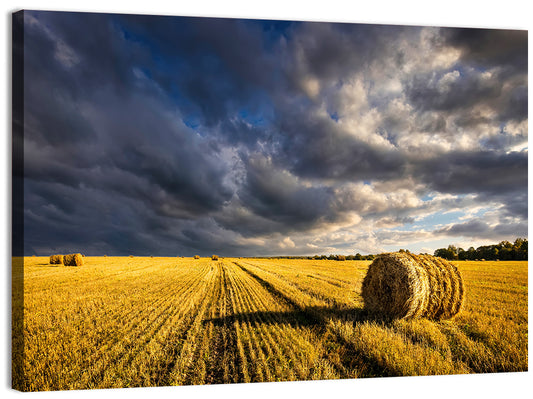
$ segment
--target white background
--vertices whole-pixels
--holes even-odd
[[[73,1],[16,1],[5,0],[2,5],[3,14],[0,19],[2,27],[3,38],[0,42],[2,60],[1,64],[2,104],[0,108],[4,131],[0,136],[1,156],[1,169],[0,200],[2,204],[0,239],[1,285],[0,374],[0,390],[3,397],[11,398],[23,395],[10,389],[10,248],[11,242],[10,209],[11,189],[10,185],[11,163],[11,97],[10,90],[11,68],[11,13],[20,9],[105,12],[172,15],[204,16],[373,23],[519,29],[529,29],[533,20],[528,0],[446,0],[367,0],[362,2],[345,0],[307,1],[274,0],[257,2],[252,0],[205,0],[173,1],[151,0],[140,2],[111,0]],[[147,396],[191,398],[283,398],[287,397],[304,398],[343,398],[347,397],[372,398],[392,396],[396,399],[403,398],[495,398],[532,397],[533,387],[530,372],[457,376],[383,378],[376,379],[286,383],[272,383],[182,387],[144,388],[109,390],[52,392],[24,394],[24,397],[47,398],[88,398],[96,395],[106,398],[118,397],[143,398]]]

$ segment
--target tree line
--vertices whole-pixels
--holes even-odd
[[[303,256],[276,256],[266,257],[269,259],[298,259],[319,260],[335,260],[339,261],[354,260],[373,260],[376,255],[368,254],[370,255],[362,255],[358,253],[354,255],[343,255],[335,254],[325,255]]]
[[[523,238],[517,238],[513,243],[506,241],[502,241],[498,244],[483,246],[477,248],[471,247],[466,250],[450,245],[446,248],[440,248],[434,251],[434,256],[450,260],[528,260],[528,240]]]
[[[524,238],[517,238],[513,243],[506,241],[502,241],[497,244],[485,246],[481,246],[477,248],[471,247],[466,250],[450,245],[446,248],[440,248],[434,251],[434,256],[450,260],[528,260],[528,240]],[[354,260],[373,260],[377,255],[372,254],[364,255],[358,253],[354,255],[341,255],[337,254],[306,256],[275,256],[263,257],[270,259],[297,259],[320,260],[335,260],[339,261]],[[409,252],[409,250],[404,249],[400,249],[399,252]]]

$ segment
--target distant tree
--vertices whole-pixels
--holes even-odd
[[[456,254],[451,250],[448,248],[440,248],[436,250],[435,249],[434,256],[443,258],[448,260],[452,260],[455,259]]]
[[[450,260],[476,260],[480,259],[487,260],[527,260],[528,256],[528,240],[523,238],[517,238],[514,243],[507,241],[502,241],[497,244],[481,246],[477,248],[471,247],[465,251],[461,248],[457,248],[453,245],[449,245],[448,248],[440,248],[434,251],[434,256],[441,257]]]
[[[517,238],[514,243],[513,246],[514,259],[517,260],[527,260],[528,258],[528,240],[526,239],[521,238]]]
[[[457,259],[458,255],[458,249],[453,245],[449,245],[448,248],[449,254],[451,257],[451,259]]]
[[[466,259],[468,260],[472,260],[476,259],[476,251],[474,247],[470,247],[466,252]]]
[[[504,240],[506,241],[502,241],[497,245],[501,248],[500,249],[506,248],[511,249],[513,248],[513,244],[511,242]]]
[[[500,248],[499,251],[499,255],[498,259],[501,260],[513,260],[515,254],[512,247],[510,248],[503,246],[505,247]]]

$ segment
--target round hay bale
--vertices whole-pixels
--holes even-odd
[[[370,266],[363,281],[362,292],[365,308],[373,312],[383,313],[396,318],[412,318],[425,317],[436,320],[452,318],[460,311],[463,302],[464,292],[463,282],[460,273],[454,265],[444,259],[428,255],[416,255],[406,252],[397,252],[379,255]]]
[[[63,264],[63,255],[51,255],[50,258],[49,263],[52,264]]]
[[[200,259],[200,256],[199,255],[195,255],[194,258],[195,259]]]
[[[69,266],[82,266],[84,263],[83,256],[79,253],[75,254],[71,254],[65,255],[63,257],[63,261],[64,265]]]
[[[212,255],[212,260],[218,260],[219,259],[218,255]]]

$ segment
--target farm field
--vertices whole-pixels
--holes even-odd
[[[14,316],[14,327],[23,329],[23,337],[15,335],[13,388],[28,391],[203,384],[417,375],[528,371],[527,337],[528,325],[528,265],[526,261],[492,262],[454,262],[462,274],[466,289],[464,309],[455,319],[437,322],[426,320],[386,320],[367,313],[362,307],[361,285],[370,261],[291,260],[225,258],[214,261],[209,258],[85,257],[85,266],[73,267],[48,264],[48,257],[25,257],[24,262],[24,298],[13,298],[16,305],[23,299],[24,324]],[[21,276],[14,267],[14,281],[20,281]]]

